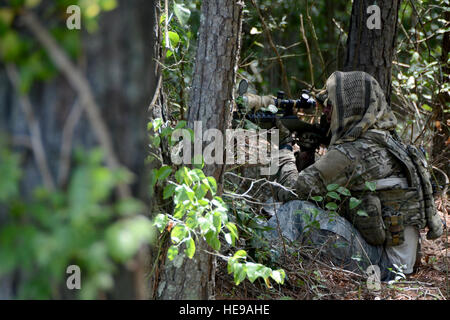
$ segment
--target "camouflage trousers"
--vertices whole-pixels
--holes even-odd
[[[383,246],[375,246],[369,245],[352,225],[349,221],[342,217],[337,215],[330,216],[329,212],[327,212],[306,201],[294,200],[281,205],[273,216],[269,219],[268,224],[272,229],[266,232],[266,236],[272,244],[275,250],[281,250],[280,239],[280,232],[290,248],[312,247],[320,250],[320,256],[322,261],[344,269],[361,274],[365,274],[369,266],[376,265],[380,268],[380,281],[386,281],[392,279],[393,273],[387,269],[393,267]]]

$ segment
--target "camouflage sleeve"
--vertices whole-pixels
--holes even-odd
[[[307,200],[310,196],[326,194],[326,185],[333,183],[344,185],[348,178],[348,174],[351,170],[352,162],[343,154],[336,150],[330,150],[314,164],[299,173],[296,168],[295,157],[292,151],[285,150],[280,150],[279,163],[280,167],[278,175],[278,182],[287,188],[294,189],[298,196],[297,198],[290,192],[281,188],[277,194],[278,200],[284,202],[296,199]]]

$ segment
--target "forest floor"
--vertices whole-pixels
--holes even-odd
[[[216,276],[216,299],[240,299],[245,300],[262,299],[293,300],[316,299],[326,300],[330,299],[338,300],[450,300],[450,282],[448,266],[450,259],[450,239],[449,232],[445,230],[443,236],[435,241],[426,240],[426,231],[421,233],[422,243],[421,260],[414,273],[392,284],[381,282],[381,289],[377,291],[367,289],[367,277],[326,264],[305,253],[301,263],[297,258],[284,262],[282,267],[286,272],[288,280],[282,285],[273,284],[273,288],[267,288],[263,281],[256,280],[253,284],[246,280],[238,286],[234,284],[232,275],[226,273],[227,268],[225,262],[218,262],[219,266]],[[436,201],[439,214],[446,219],[447,224],[450,228],[449,201],[445,202],[445,208],[442,202]]]

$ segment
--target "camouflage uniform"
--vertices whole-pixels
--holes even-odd
[[[277,177],[279,183],[296,191],[298,197],[283,189],[278,189],[277,198],[283,202],[296,199],[307,200],[310,196],[325,195],[329,184],[338,184],[350,190],[352,195],[364,201],[358,209],[364,209],[371,219],[362,218],[344,206],[341,214],[351,221],[370,244],[377,245],[388,243],[386,252],[392,262],[407,266],[405,273],[412,272],[419,235],[418,230],[427,226],[430,230],[428,236],[430,240],[442,235],[442,227],[432,201],[425,191],[429,191],[428,185],[422,188],[419,172],[415,169],[406,147],[399,141],[393,138],[395,135],[396,119],[385,99],[382,89],[374,78],[363,72],[334,72],[327,81],[326,88],[327,99],[332,103],[331,130],[332,136],[328,152],[315,163],[299,173],[296,168],[294,152],[285,149],[280,150],[279,157],[280,168]],[[365,181],[376,182],[376,191],[370,194],[365,188]]]
[[[286,246],[288,251],[292,248],[298,248],[298,244],[320,248],[320,253],[321,259],[327,262],[331,262],[335,266],[359,273],[365,272],[370,265],[378,265],[380,268],[380,281],[388,280],[390,275],[388,268],[392,267],[391,262],[386,253],[381,246],[369,246],[360,234],[355,229],[347,219],[339,216],[332,216],[327,212],[318,208],[313,204],[306,201],[293,200],[283,205],[277,210],[276,215],[271,218],[268,223],[271,230],[266,233],[266,237],[271,241],[275,250],[281,254],[282,249]],[[280,243],[280,239],[278,231],[285,238],[285,243]]]

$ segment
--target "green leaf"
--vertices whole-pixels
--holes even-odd
[[[175,14],[179,21],[181,26],[184,27],[187,23],[191,14],[191,11],[182,4],[177,4],[179,3],[174,2],[174,6],[173,9]]]
[[[226,226],[231,233],[234,237],[234,238],[239,239],[238,235],[238,231],[236,225],[234,223],[230,222],[226,223]]]
[[[185,172],[183,169],[184,168],[180,168],[175,174],[175,178],[177,182],[181,184],[182,183],[183,183]]]
[[[333,199],[340,200],[341,200],[340,195],[333,191],[332,192],[328,192],[327,195],[329,197]]]
[[[178,122],[174,130],[181,129],[185,127],[187,123],[185,120],[182,120]]]
[[[174,243],[178,243],[184,240],[184,239],[187,235],[187,231],[185,227],[183,225],[179,224],[178,224],[172,229],[171,234],[171,238]]]
[[[154,147],[158,148],[160,144],[161,140],[160,136],[154,136],[152,140],[152,143]]]
[[[368,217],[368,214],[363,210],[358,210],[357,213],[358,216],[361,216]]]
[[[154,132],[158,131],[162,124],[163,124],[163,120],[161,118],[157,118],[152,121],[152,126],[154,130]]]
[[[190,177],[190,172],[187,167],[184,167],[180,169],[183,171],[183,180],[186,185],[190,186],[192,183],[193,182],[191,176]]]
[[[217,234],[219,232],[220,232],[222,224],[222,222],[221,213],[216,211],[213,215],[213,224],[216,229]]]
[[[351,196],[351,194],[349,190],[347,188],[343,187],[339,187],[337,191],[341,194],[347,196]]]
[[[327,185],[327,190],[329,191],[333,191],[339,188],[339,185],[337,184],[331,184]]]
[[[246,270],[245,265],[244,265],[241,263],[235,263],[233,268],[234,276],[234,280],[236,285],[239,285],[246,277]]]
[[[313,200],[319,202],[323,201],[323,197],[321,196],[315,196],[311,198]]]
[[[205,234],[210,231],[210,230],[212,226],[211,222],[207,219],[203,217],[199,217],[198,220],[199,225],[202,233]]]
[[[176,186],[177,185],[171,184],[170,184],[166,186],[163,191],[163,198],[164,200],[169,198],[172,197],[173,194],[175,190]]]
[[[203,184],[198,184],[194,187],[195,197],[198,199],[202,199],[207,193],[209,188]]]
[[[222,199],[221,197],[215,196],[213,200],[212,199],[212,204],[216,206],[216,210],[226,213],[228,209],[225,203]]]
[[[238,259],[245,259],[247,256],[247,254],[245,250],[241,250],[237,251],[233,256],[233,259],[237,260]]]
[[[205,165],[205,164],[204,160],[203,155],[199,154],[195,155],[194,155],[192,163],[195,168],[198,169],[203,169]]]
[[[351,197],[349,201],[350,201],[349,204],[349,208],[352,209],[356,208],[362,201],[356,198],[352,197]]]
[[[175,188],[175,192],[174,203],[176,204],[183,203],[188,200],[188,201],[192,202],[194,201],[195,193],[194,191],[187,186],[185,185],[180,185]]]
[[[260,275],[258,271],[261,269],[261,265],[259,264],[248,262],[247,264],[246,262],[247,270],[247,276],[250,282],[253,283]]]
[[[18,59],[23,47],[23,44],[17,32],[13,31],[9,31],[0,37],[0,52],[2,55],[4,60],[8,62],[15,61]]]
[[[190,216],[187,218],[185,223],[187,228],[192,229],[192,230],[196,228],[199,224],[197,217],[194,213],[192,216]],[[191,215],[191,212],[190,213]]]
[[[212,195],[215,195],[217,191],[217,184],[214,178],[212,177],[207,177],[207,179],[209,183],[209,185]]]
[[[265,279],[268,279],[270,276],[272,272],[273,271],[269,268],[264,266],[261,266],[261,268],[259,272],[260,272],[260,276]]]
[[[125,216],[130,216],[139,214],[144,212],[145,208],[144,204],[140,201],[134,198],[130,197],[120,201],[116,206],[117,211],[120,215]]]
[[[218,234],[211,230],[205,234],[205,238],[207,242],[214,250],[219,251],[221,246],[220,242],[217,235]]]
[[[192,259],[193,255],[194,256],[196,248],[195,246],[195,242],[191,237],[186,243],[186,254],[189,259]]]
[[[202,181],[207,187],[208,185],[208,180],[207,180],[205,175],[202,170],[198,169],[199,168],[195,168],[190,171],[191,178],[192,176],[193,181]]]
[[[427,104],[423,104],[422,107],[424,110],[432,112],[430,111],[433,111],[432,107],[431,107]]]
[[[161,137],[165,137],[168,136],[172,134],[173,130],[170,126],[165,127],[161,132],[160,135]]]
[[[173,169],[169,166],[163,166],[157,171],[156,176],[157,180],[159,181],[163,181],[171,174],[172,170]]]
[[[12,22],[15,14],[14,9],[10,8],[0,8],[0,22],[1,22],[8,26],[11,25]]]
[[[179,36],[176,32],[170,31],[169,32],[169,40],[172,48],[176,48],[178,45],[180,41],[180,37]]]
[[[155,218],[153,223],[158,229],[161,233],[164,230],[169,220],[169,218],[164,214],[158,214]]]
[[[178,254],[178,248],[176,246],[172,245],[168,250],[167,255],[170,261],[172,261]]]
[[[124,262],[127,261],[133,257],[143,243],[148,243],[152,241],[153,233],[152,223],[144,216],[136,216],[136,217],[119,220],[106,230],[106,244],[109,252],[114,259],[120,262]]]
[[[271,275],[270,275],[272,279],[274,279],[277,283],[282,284],[284,283],[284,280],[285,274],[283,270],[275,270],[277,271],[272,271]]]
[[[117,6],[117,0],[101,0],[100,3],[102,10],[106,11],[110,11],[116,8]]]
[[[328,202],[330,203],[327,203],[325,207],[329,210],[335,210],[339,207],[338,206],[337,204],[333,202]]]
[[[373,192],[374,191],[376,190],[376,182],[371,182],[367,181],[366,180],[365,185],[367,188],[368,189]]]

